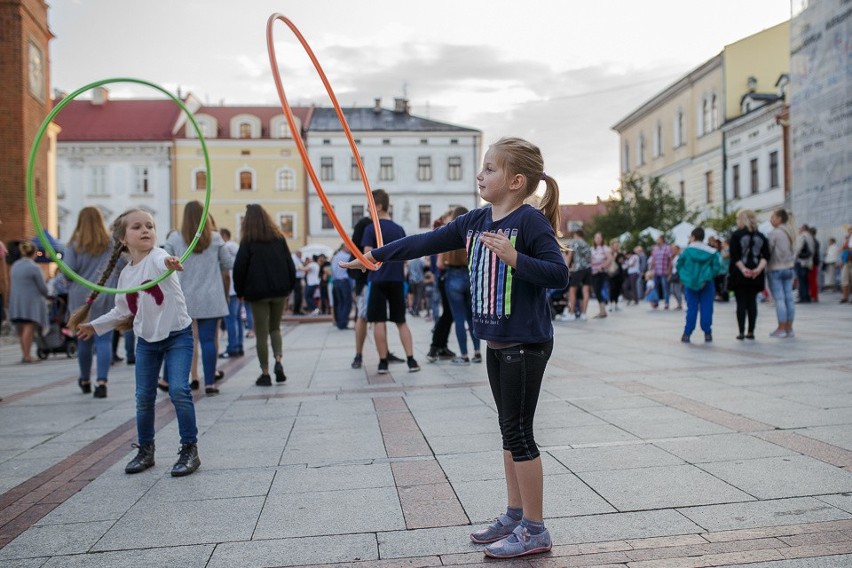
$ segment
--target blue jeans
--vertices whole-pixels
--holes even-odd
[[[790,323],[794,321],[795,313],[795,304],[792,285],[794,274],[794,268],[767,271],[769,287],[775,303],[777,319],[779,323]]]
[[[112,359],[112,344],[113,330],[101,335],[95,335],[91,338],[87,340],[77,339],[77,356],[79,371],[79,376],[84,382],[90,380],[91,376],[91,370],[93,359],[93,351],[96,358],[96,364],[97,380],[102,381],[107,381]]]
[[[657,291],[660,301],[664,301],[666,307],[669,305],[670,294],[667,276],[662,274],[655,274],[654,277],[655,288]]]
[[[136,373],[136,415],[138,443],[143,444],[153,443],[155,435],[155,408],[157,392],[157,380],[160,368],[164,360],[169,379],[169,394],[176,411],[181,444],[197,443],[197,431],[194,405],[189,384],[189,374],[192,360],[193,344],[192,330],[189,326],[182,330],[173,332],[165,339],[155,342],[149,342],[141,338],[137,338],[135,375]]]
[[[475,353],[480,351],[480,341],[473,333],[471,296],[470,287],[470,277],[467,267],[462,268],[450,268],[446,273],[444,284],[452,315],[461,356],[468,356],[466,322],[471,334]]]
[[[215,337],[218,330],[218,324],[219,318],[202,318],[196,320],[198,329],[198,335],[200,346],[200,353],[203,369],[205,386],[212,386],[215,382],[215,377],[217,358],[217,352],[215,342]],[[168,376],[170,381],[171,375]]]
[[[235,354],[243,352],[243,329],[241,323],[241,318],[240,314],[241,302],[238,296],[232,294],[229,298],[229,315],[225,317],[225,321],[228,338],[228,342],[226,350],[227,354]]]
[[[702,289],[696,291],[688,288],[684,288],[686,299],[687,309],[684,335],[690,336],[696,327],[696,322],[700,312],[700,323],[702,331],[706,334],[712,333],[712,326],[715,290],[714,284],[711,279]]]
[[[124,332],[123,336],[125,351],[125,356],[128,361],[133,361],[135,358],[135,334],[132,329]]]
[[[335,279],[333,283],[333,297],[334,317],[336,325],[339,329],[347,329],[352,308],[352,287],[349,278],[343,279]]]
[[[254,329],[254,325],[253,316],[249,302],[244,302],[243,305],[246,315],[246,329],[253,331]]]
[[[306,305],[305,309],[311,312],[318,307],[314,299],[314,294],[318,287],[318,285],[306,285],[304,289],[304,297]]]

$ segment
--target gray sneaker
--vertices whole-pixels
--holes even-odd
[[[515,529],[512,534],[504,538],[485,547],[484,552],[486,556],[497,558],[512,558],[541,553],[551,550],[552,542],[549,532],[546,528],[542,533],[535,535],[530,534],[527,529],[519,524]]]
[[[486,527],[470,534],[471,541],[477,544],[487,544],[501,540],[512,534],[515,529],[519,526],[520,521],[516,521],[504,513],[499,516],[493,523]]]

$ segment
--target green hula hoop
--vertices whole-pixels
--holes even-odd
[[[33,188],[33,175],[36,156],[41,142],[49,125],[58,113],[69,103],[81,94],[102,85],[114,83],[134,83],[150,87],[162,93],[172,100],[186,115],[194,128],[201,145],[204,157],[206,172],[206,192],[201,220],[195,236],[180,260],[182,264],[191,255],[200,237],[208,216],[211,193],[210,161],[206,144],[200,128],[192,113],[187,109],[183,102],[170,92],[155,84],[144,80],[132,78],[110,78],[93,82],[78,89],[61,100],[46,117],[39,128],[30,152],[26,180],[26,188],[29,211],[39,238],[49,257],[57,264],[64,274],[77,283],[91,290],[111,294],[128,294],[147,289],[154,286],[172,274],[173,270],[168,270],[156,278],[139,286],[125,289],[112,288],[99,285],[82,277],[68,267],[59,256],[49,241],[39,218]]]

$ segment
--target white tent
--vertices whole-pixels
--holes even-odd
[[[640,237],[649,236],[654,240],[655,240],[664,233],[660,230],[651,226],[649,226],[642,230],[639,234]]]
[[[632,233],[628,231],[627,231],[618,236],[618,240],[621,245],[623,245],[626,241],[632,237]]]
[[[322,254],[326,256],[329,260],[333,256],[334,252],[331,247],[321,244],[316,243],[306,245],[300,249],[304,258],[311,257]]]
[[[675,244],[682,248],[688,245],[690,235],[695,226],[688,222],[684,221],[673,227],[670,231]]]

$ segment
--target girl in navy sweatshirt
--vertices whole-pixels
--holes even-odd
[[[540,456],[533,435],[533,420],[545,368],[553,348],[553,331],[546,289],[564,289],[568,283],[568,271],[555,236],[558,223],[559,190],[556,180],[546,174],[540,150],[529,142],[516,138],[504,138],[491,145],[484,158],[483,168],[477,177],[480,196],[491,205],[470,212],[431,232],[407,237],[370,251],[365,257],[371,261],[404,260],[465,247],[470,275],[474,334],[487,343],[486,365],[501,430],[508,499],[507,510],[490,525],[470,535],[472,542],[486,544],[485,554],[492,557],[509,558],[544,552],[551,549],[551,537],[543,523],[543,476]],[[545,182],[546,190],[539,209],[524,203],[538,188],[540,180]],[[340,265],[347,268],[365,268],[358,259]]]

